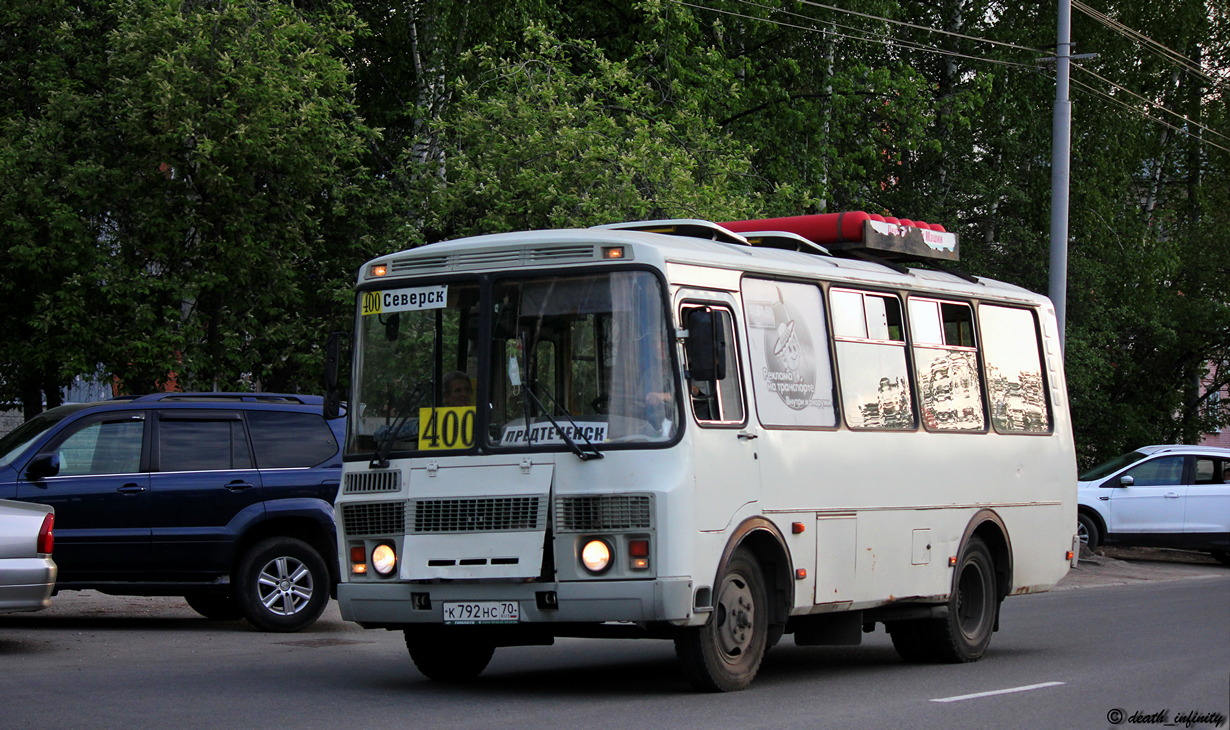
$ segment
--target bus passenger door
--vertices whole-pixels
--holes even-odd
[[[733,307],[728,298],[724,301],[683,301],[679,318],[688,332],[685,350],[685,387],[691,428],[697,490],[697,526],[699,530],[718,531],[726,529],[740,506],[759,499],[758,428],[748,415]]]

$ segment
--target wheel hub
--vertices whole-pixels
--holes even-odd
[[[290,557],[279,557],[268,562],[261,571],[258,577],[258,590],[261,602],[270,612],[279,615],[292,615],[304,609],[312,597],[314,588],[311,573],[302,562]]]
[[[754,620],[754,606],[750,590],[746,582],[740,576],[731,576],[724,585],[719,601],[717,618],[718,624],[718,637],[723,653],[729,657],[738,657],[746,650],[752,639]]]

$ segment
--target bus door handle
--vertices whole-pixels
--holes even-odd
[[[758,434],[746,432],[741,432],[737,434],[738,438],[742,440],[749,441],[758,438]]]

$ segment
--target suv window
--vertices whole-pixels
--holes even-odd
[[[258,467],[263,469],[309,467],[316,465],[332,457],[338,450],[337,442],[329,425],[323,418],[315,414],[256,410],[250,410],[247,415]]]
[[[57,449],[60,460],[59,476],[75,476],[91,474],[118,474],[139,472],[144,423],[141,419],[92,423],[71,434]]]
[[[1127,471],[1124,475],[1133,477],[1136,486],[1158,486],[1179,485],[1183,484],[1183,470],[1185,456],[1166,456],[1146,462]]]
[[[250,468],[252,464],[241,422],[236,416],[226,420],[182,420],[163,417],[159,426],[158,446],[159,452],[159,470],[165,472],[237,469]]]
[[[1201,457],[1196,459],[1195,484],[1213,484],[1230,483],[1230,461],[1223,462],[1222,460]]]

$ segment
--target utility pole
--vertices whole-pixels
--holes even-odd
[[[1056,95],[1053,116],[1052,139],[1052,177],[1050,243],[1049,295],[1056,309],[1061,351],[1066,340],[1066,312],[1071,133],[1071,103],[1069,99],[1069,89],[1071,50],[1071,0],[1058,0],[1058,35],[1056,49]]]
[[[1056,95],[1053,115],[1052,138],[1052,177],[1049,278],[1049,296],[1055,307],[1057,318],[1061,351],[1066,341],[1066,319],[1070,170],[1071,144],[1071,103],[1069,97],[1071,60],[1095,58],[1097,54],[1072,54],[1071,27],[1071,0],[1057,0],[1058,6],[1056,57],[1042,60],[1046,62],[1054,61],[1056,65]]]

